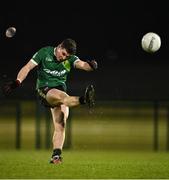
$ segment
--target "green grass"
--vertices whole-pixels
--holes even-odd
[[[40,179],[92,179],[110,179],[121,178],[137,179],[141,178],[148,179],[158,179],[169,178],[169,154],[161,152],[162,153],[144,152],[129,152],[107,151],[71,151],[65,150],[63,153],[64,161],[62,164],[58,165],[49,164],[48,161],[50,157],[51,153],[50,151],[0,151],[0,178],[9,179],[13,178],[18,179],[26,178],[31,179],[35,178]]]

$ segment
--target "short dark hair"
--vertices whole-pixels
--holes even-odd
[[[63,40],[61,44],[61,47],[66,49],[67,52],[72,55],[72,54],[76,54],[76,44],[75,40],[74,40],[70,38],[66,38],[68,39]]]

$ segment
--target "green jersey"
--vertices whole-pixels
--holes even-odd
[[[56,57],[54,54],[54,47],[48,46],[47,47],[41,48],[39,51],[34,54],[31,60],[34,64],[38,65],[37,75],[39,76],[37,78],[36,89],[44,87],[54,87],[62,85],[65,90],[66,90],[66,84],[67,76],[73,66],[74,67],[75,60],[79,59],[77,56],[73,55],[72,54],[69,58],[62,62],[57,61]]]

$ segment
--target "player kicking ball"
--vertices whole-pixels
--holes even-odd
[[[83,96],[69,96],[66,92],[67,87],[66,86],[67,76],[72,68],[75,68],[87,71],[93,71],[97,69],[97,63],[95,60],[89,61],[84,61],[79,59],[76,55],[76,42],[71,39],[65,39],[59,44],[55,47],[49,46],[41,48],[40,50],[36,52],[26,65],[23,66],[17,75],[16,80],[6,83],[3,87],[3,92],[7,95],[11,93],[15,88],[19,87],[26,77],[31,70],[38,66],[37,71],[37,75],[36,90],[40,100],[43,105],[50,108],[52,116],[54,128],[53,137],[53,151],[50,163],[57,164],[62,163],[62,149],[64,144],[65,138],[65,128],[66,122],[68,118],[69,112],[69,107],[77,106],[81,104],[85,104],[92,108],[95,103],[95,91],[93,85],[87,86]]]

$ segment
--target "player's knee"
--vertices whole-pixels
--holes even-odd
[[[66,96],[62,99],[62,103],[67,106],[69,105],[69,96]]]
[[[58,106],[62,104],[62,99],[58,97],[47,97],[46,99],[48,103],[52,105],[53,106]]]
[[[59,116],[55,118],[55,123],[57,123],[61,128],[65,128],[66,122],[65,117],[63,112],[61,112],[57,115]]]
[[[66,124],[66,123],[65,119],[64,114],[62,111],[61,114],[59,123],[64,129]]]

